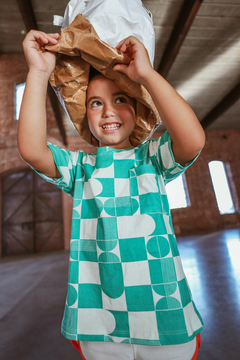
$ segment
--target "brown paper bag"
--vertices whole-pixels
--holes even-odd
[[[88,19],[79,14],[70,25],[62,30],[60,39],[57,45],[46,46],[47,50],[53,51],[58,53],[56,66],[50,78],[50,82],[54,89],[60,101],[80,135],[92,145],[98,146],[98,141],[90,132],[86,116],[86,95],[89,79],[90,65],[108,78],[114,81],[119,88],[129,96],[136,99],[136,124],[130,139],[133,146],[137,146],[141,142],[147,139],[155,130],[159,125],[161,121],[159,114],[148,91],[141,85],[132,81],[124,74],[112,70],[113,66],[120,62],[126,64],[130,61],[123,53],[104,42],[100,39]]]

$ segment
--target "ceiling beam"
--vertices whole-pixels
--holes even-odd
[[[205,129],[215,121],[224,113],[235,103],[240,99],[240,82],[219,102],[206,116],[205,116],[201,122],[202,127]]]
[[[17,0],[18,5],[27,31],[28,32],[31,30],[38,30],[38,28],[31,1],[32,0]],[[63,124],[63,122],[57,98],[52,87],[49,84],[48,89],[48,93],[53,111],[55,116],[56,120],[64,145],[67,145],[66,138],[66,133]]]
[[[36,30],[38,30],[38,28],[32,5],[31,0],[17,0],[18,5],[27,31],[28,32],[33,29]]]
[[[185,0],[181,9],[181,10],[170,37],[158,68],[158,72],[165,78],[170,70],[177,55],[187,34],[198,11],[203,1],[204,0]]]

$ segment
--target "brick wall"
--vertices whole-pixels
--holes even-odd
[[[1,176],[11,172],[20,170],[28,167],[28,165],[20,158],[17,147],[17,130],[18,122],[15,118],[15,89],[16,85],[26,81],[26,79],[28,68],[23,54],[4,54],[0,56],[0,257],[1,255],[1,234],[2,236],[1,225],[2,214],[1,198],[2,194],[1,189]],[[48,130],[48,140],[58,145],[62,145],[61,138],[51,106],[49,99],[47,97],[47,108]]]
[[[24,162],[20,158],[17,149],[17,131],[18,121],[15,120],[15,89],[16,85],[26,81],[27,72],[28,70],[24,55],[20,54],[4,54],[0,56],[0,130],[0,174],[17,168],[21,168],[26,166]],[[48,129],[48,137],[54,139],[59,143],[61,143],[61,138],[56,123],[49,99],[47,97],[47,107]]]
[[[174,227],[177,235],[193,234],[218,230],[228,228],[240,227],[239,205],[240,191],[240,170],[239,165],[240,143],[240,130],[229,130],[207,131],[207,140],[206,145],[200,156],[197,160],[186,172],[186,178],[191,205],[190,207],[183,209],[176,209],[172,211]],[[18,123],[14,117],[15,111],[14,94],[16,84],[26,81],[27,70],[27,66],[23,55],[18,54],[12,55],[0,55],[0,135],[0,176],[7,172],[15,171],[19,169],[27,166],[19,157],[17,149],[17,127]],[[217,206],[208,168],[208,162],[212,160],[220,160],[225,163],[237,213],[226,215],[220,215]],[[48,134],[48,140],[61,146],[61,139],[50,104],[49,100],[47,100]],[[71,197],[63,195],[64,213],[64,219],[65,245],[68,249],[69,243],[71,220]],[[72,137],[68,139],[68,149],[73,150],[78,148],[88,152],[93,152],[94,148],[89,145],[79,137]]]
[[[186,172],[186,178],[191,204],[191,206],[184,209],[178,209],[172,210],[173,220],[176,233],[181,235],[207,232],[224,229],[238,227],[240,226],[240,213],[239,209],[240,189],[240,171],[239,167],[240,145],[240,129],[230,129],[228,130],[206,131],[206,144],[200,156],[196,161]],[[220,215],[217,205],[208,167],[208,163],[213,160],[218,160],[224,162],[231,191],[236,212],[233,214]]]

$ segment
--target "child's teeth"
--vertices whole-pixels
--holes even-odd
[[[112,124],[110,125],[103,125],[103,129],[108,129],[106,130],[112,129],[116,129],[120,127],[120,124]]]

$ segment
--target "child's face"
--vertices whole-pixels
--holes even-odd
[[[117,149],[124,149],[132,147],[129,138],[135,126],[135,101],[120,90],[114,82],[101,75],[92,79],[89,84],[87,92],[87,116],[90,129],[92,133],[99,141],[99,146],[110,146]]]

